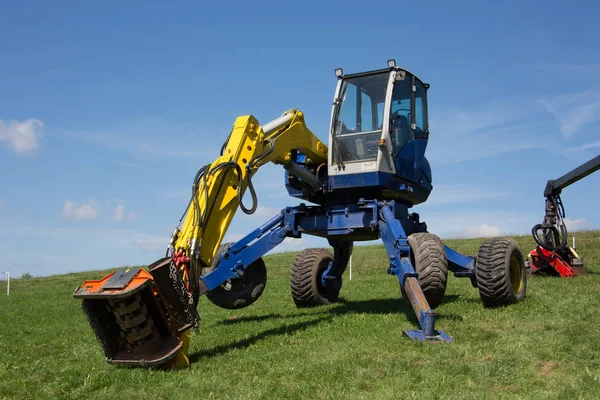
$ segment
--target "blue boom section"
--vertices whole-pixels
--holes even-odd
[[[287,207],[269,221],[229,247],[214,270],[201,278],[205,292],[216,288],[228,280],[241,277],[246,267],[281,243],[286,237],[300,238],[303,233],[327,237],[333,241],[342,241],[371,240],[381,238],[389,256],[388,273],[397,276],[401,287],[406,294],[418,318],[421,330],[404,331],[412,340],[435,340],[450,341],[451,339],[446,333],[434,329],[434,312],[429,306],[418,283],[418,276],[411,262],[411,251],[407,238],[412,233],[426,231],[426,225],[420,222],[417,214],[408,214],[407,207],[393,202],[379,202],[375,200],[362,200],[357,204],[345,206],[307,206]],[[474,259],[460,254],[446,247],[450,267],[456,276],[472,277]],[[321,278],[322,284],[336,279],[330,265]]]

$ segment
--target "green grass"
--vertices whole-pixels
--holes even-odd
[[[188,370],[168,372],[117,367],[105,364],[101,350],[80,308],[80,302],[72,298],[73,290],[86,279],[101,278],[106,272],[83,273],[12,281],[10,296],[0,296],[0,398],[18,398],[205,399],[288,399],[497,398],[599,398],[600,391],[600,232],[577,233],[578,250],[590,271],[589,275],[570,280],[537,276],[529,279],[527,298],[517,305],[498,309],[484,309],[477,292],[466,279],[449,278],[446,301],[437,309],[437,327],[449,333],[455,341],[450,344],[414,343],[402,335],[404,329],[415,329],[416,321],[410,308],[400,299],[398,280],[386,274],[386,254],[381,246],[356,247],[353,261],[353,280],[349,281],[346,273],[341,303],[313,309],[296,309],[289,294],[289,268],[295,254],[280,254],[266,257],[269,279],[263,297],[249,308],[235,311],[220,309],[203,297],[198,308],[202,317],[200,333],[193,335],[191,349],[192,367]],[[482,239],[444,241],[451,247],[466,254],[475,254]],[[524,255],[534,247],[531,237],[517,237]]]

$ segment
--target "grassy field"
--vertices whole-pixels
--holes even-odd
[[[171,372],[121,368],[105,364],[101,350],[80,308],[80,303],[72,297],[73,290],[84,280],[103,277],[105,272],[83,273],[12,281],[10,296],[0,296],[0,399],[40,398],[183,399],[285,399],[500,398],[600,398],[600,311],[600,232],[577,233],[578,250],[590,270],[589,275],[571,280],[538,276],[529,278],[527,298],[515,306],[497,309],[484,309],[477,292],[466,279],[449,278],[446,301],[437,309],[437,328],[445,330],[455,341],[449,344],[414,343],[402,335],[402,331],[418,326],[411,309],[401,300],[398,281],[386,273],[386,254],[381,246],[356,247],[353,261],[353,280],[349,281],[346,273],[341,303],[308,310],[295,308],[289,293],[289,268],[295,254],[279,254],[265,258],[270,277],[262,298],[249,308],[236,311],[221,310],[202,297],[199,308],[202,318],[200,334],[192,336],[191,355],[193,366],[187,370]],[[449,246],[467,254],[475,254],[483,239],[447,240]],[[524,255],[534,247],[531,237],[517,237]]]

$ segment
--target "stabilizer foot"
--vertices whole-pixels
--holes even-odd
[[[414,341],[449,342],[449,343],[454,341],[448,334],[443,331],[439,330],[434,330],[434,334],[429,336],[424,334],[423,330],[406,330],[402,333]]]

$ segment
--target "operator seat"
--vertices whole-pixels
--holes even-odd
[[[392,120],[393,124],[393,128],[390,134],[393,148],[395,153],[405,144],[411,139],[410,134],[410,128],[407,117],[400,114],[396,114]]]

